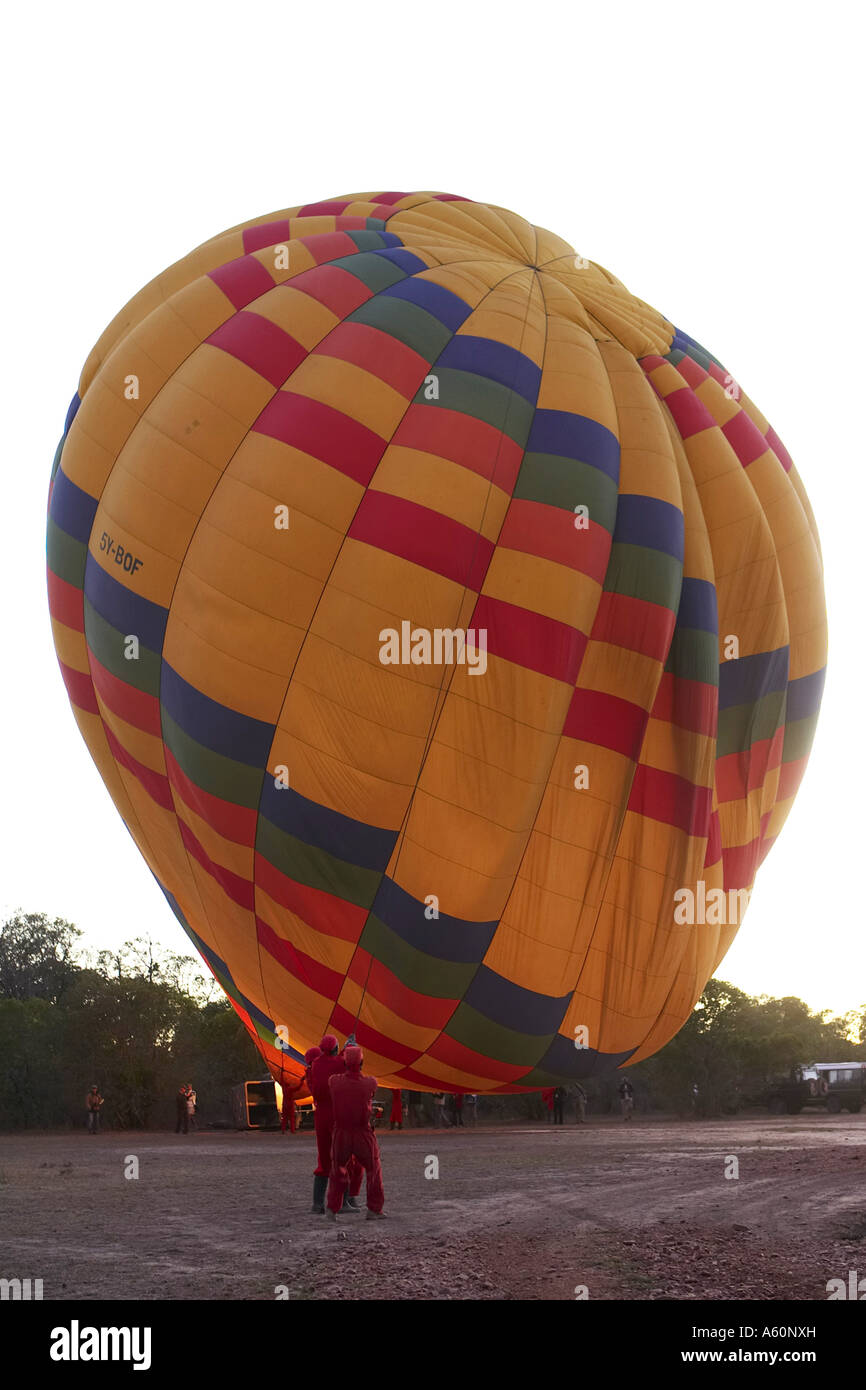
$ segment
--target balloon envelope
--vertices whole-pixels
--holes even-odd
[[[703,347],[560,238],[503,209],[444,194],[380,192],[294,208],[242,225],[206,243],[144,288],[111,323],[86,363],[54,466],[48,529],[49,590],[56,647],[77,722],[116,806],[179,919],[231,999],[277,1078],[302,1074],[302,1052],[326,1031],[357,1034],[369,1070],[388,1086],[488,1092],[541,1088],[650,1055],[680,1028],[736,933],[757,868],[780,830],[802,776],[821,697],[826,641],[819,546],[810,507],[788,451],[732,375]]]

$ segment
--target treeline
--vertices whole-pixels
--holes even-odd
[[[22,912],[0,925],[0,1129],[84,1124],[86,1090],[95,1082],[105,1098],[104,1121],[109,1128],[173,1127],[176,1089],[187,1080],[196,1087],[201,1124],[228,1123],[231,1086],[263,1074],[263,1061],[221,991],[193,958],[157,950],[145,940],[127,943],[119,951],[88,954],[82,949],[82,933],[70,922]],[[661,1052],[629,1069],[638,1109],[709,1116],[731,1113],[758,1101],[767,1086],[802,1061],[866,1060],[866,1007],[842,1018],[811,1010],[798,998],[753,998],[723,981],[711,980],[687,1024]],[[542,1118],[543,1111],[538,1093],[509,1097],[484,1097],[479,1106],[479,1119]],[[621,1073],[584,1082],[592,1115],[613,1109]]]
[[[38,914],[19,914],[0,926],[0,1129],[85,1124],[85,1093],[95,1082],[105,1098],[102,1123],[111,1128],[174,1127],[176,1090],[185,1081],[194,1083],[202,1124],[228,1122],[230,1087],[239,1081],[263,1074],[263,1062],[236,1014],[213,981],[205,979],[196,960],[156,949],[147,941],[129,942],[117,952],[98,952],[93,959],[81,950],[81,933],[72,923]]]

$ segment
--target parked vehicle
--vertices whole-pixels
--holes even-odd
[[[777,1078],[771,1084],[763,1098],[773,1114],[798,1114],[806,1106],[825,1107],[829,1113],[840,1113],[843,1109],[856,1115],[866,1103],[866,1063],[858,1061],[798,1064],[787,1078]]]

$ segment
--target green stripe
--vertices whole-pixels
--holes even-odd
[[[85,634],[88,646],[103,666],[124,683],[144,693],[159,698],[161,657],[139,642],[139,655],[137,659],[127,659],[124,654],[126,647],[126,636],[113,627],[93,606],[89,599],[84,596],[84,614]]]
[[[621,542],[613,542],[604,583],[604,590],[653,603],[677,613],[681,591],[682,567],[679,561],[659,550]]]
[[[405,279],[407,273],[388,259],[369,252],[357,254],[327,262],[328,266],[342,269],[354,276],[375,294]]]
[[[439,400],[428,400],[423,385],[414,398],[414,403],[453,410],[480,420],[505,434],[521,447],[525,447],[536,408],[517,393],[497,382],[470,372],[451,368],[433,368],[439,383]]]
[[[205,747],[192,738],[162,707],[161,712],[163,741],[184,772],[199,789],[233,804],[253,809],[258,808],[264,772],[236,761]]]
[[[428,362],[433,362],[443,350],[452,337],[451,331],[440,320],[423,308],[399,297],[383,295],[372,298],[349,315],[345,321],[362,323],[385,332],[412,349]]]
[[[678,678],[700,682],[718,687],[719,675],[718,642],[716,635],[700,629],[691,629],[679,626],[675,628],[664,670]]]
[[[268,862],[287,876],[303,884],[364,908],[371,906],[381,879],[381,873],[348,863],[279,829],[263,816],[258,816],[256,849]]]
[[[47,525],[47,561],[49,567],[56,576],[80,589],[83,589],[87,555],[87,546],[64,531],[49,517]]]
[[[717,757],[748,750],[755,744],[767,739],[771,739],[783,723],[786,697],[786,691],[770,692],[756,702],[732,707],[719,712],[717,744]]]
[[[800,720],[786,724],[784,738],[782,757],[782,762],[793,762],[805,757],[809,754],[816,730],[818,718],[818,710],[815,713]]]
[[[369,228],[365,230],[357,230],[344,233],[357,245],[360,252],[368,252],[385,248],[387,244],[384,239],[375,231]]]
[[[515,1065],[524,1065],[528,1056],[540,1057],[544,1054],[556,1035],[550,1032],[543,1036],[523,1034],[494,1022],[463,1001],[459,1005],[444,1031],[446,1035],[484,1056],[503,1062]]]
[[[613,534],[616,519],[618,490],[617,484],[600,470],[580,461],[544,453],[528,452],[524,458],[513,494],[515,498],[554,506],[572,513],[578,504],[588,508],[590,522],[601,526]]]
[[[448,961],[422,952],[399,936],[376,916],[371,913],[358,943],[377,960],[386,966],[403,984],[417,993],[432,997],[451,1000],[458,999],[468,987],[477,968],[474,963]]]

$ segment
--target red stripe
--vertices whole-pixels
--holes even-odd
[[[714,737],[717,731],[718,715],[718,687],[706,683],[690,680],[666,672],[662,675],[651,714],[653,718],[671,723],[682,729]]]
[[[417,449],[454,462],[475,472],[510,494],[513,488],[523,460],[523,450],[510,438],[486,423],[457,411],[413,402],[391,440],[392,444]]]
[[[277,439],[313,456],[365,486],[369,483],[384,450],[387,442],[365,426],[330,406],[293,392],[279,391],[265,407],[252,430]]]
[[[83,590],[64,580],[48,568],[47,573],[47,589],[51,616],[57,621],[73,630],[84,632]]]
[[[203,846],[179,814],[177,820],[184,846],[193,857],[221,886],[229,898],[248,911],[254,911],[254,886],[252,881],[234,873],[212,860]]]
[[[125,768],[137,779],[151,798],[164,809],[174,811],[174,806],[168,781],[165,776],[148,768],[136,759],[123,746],[108,725],[103,723],[106,738],[116,763]]]
[[[272,277],[262,263],[253,256],[245,256],[227,263],[209,272],[209,276],[219,287],[236,309],[241,309],[273,288],[275,283]]]
[[[441,1034],[428,1049],[428,1056],[437,1061],[451,1068],[493,1080],[512,1082],[526,1074],[526,1065],[518,1066],[500,1061],[478,1053],[446,1034]]]
[[[301,291],[321,304],[342,320],[372,296],[372,292],[357,277],[340,267],[325,265],[306,270],[286,283],[286,287]]]
[[[87,674],[77,671],[66,665],[58,658],[61,671],[70,701],[74,706],[88,713],[99,714],[99,708],[92,681]]]
[[[512,498],[497,546],[539,556],[559,563],[603,583],[610,555],[611,535],[605,528],[593,522],[585,529],[575,528],[575,516],[561,508],[538,502]]]
[[[743,466],[747,467],[768,450],[768,442],[745,411],[741,410],[722,427],[722,431]]]
[[[649,354],[639,359],[639,364],[644,372],[647,376],[660,367],[669,366],[667,359],[657,354]]]
[[[475,607],[472,624],[475,630],[486,629],[488,652],[508,661],[573,685],[579,671],[587,641],[585,634],[562,622],[483,594]]]
[[[769,427],[766,437],[767,442],[781,463],[786,472],[789,472],[793,466],[793,460],[774,429]]]
[[[405,192],[399,192],[389,191],[376,194],[373,200],[375,204],[386,206],[392,205],[402,200],[410,195]]]
[[[746,750],[726,755],[717,759],[715,773],[718,802],[723,803],[741,800],[751,791],[763,786],[768,772],[780,765],[785,730],[781,727],[772,738],[759,741]]]
[[[781,763],[780,774],[777,796],[777,802],[784,801],[795,795],[804,774],[808,761],[808,754],[797,760]]]
[[[343,974],[299,951],[289,942],[278,935],[265,920],[257,915],[256,920],[257,939],[269,954],[294,977],[330,1001],[337,1000],[344,981]]]
[[[392,1012],[418,1026],[439,1030],[445,1026],[451,1017],[459,1001],[429,996],[419,993],[407,986],[386,966],[373,958],[364,950],[358,950],[353,957],[347,976],[364,988],[366,994],[387,1006]]]
[[[344,1006],[337,1004],[332,1011],[329,1022],[329,1027],[347,1035],[354,1031],[359,1044],[372,1050],[384,1057],[403,1063],[414,1060],[417,1055],[417,1049],[408,1047],[382,1034],[366,1023],[357,1020]]]
[[[291,237],[291,223],[289,219],[284,219],[244,229],[242,236],[244,251],[248,255],[262,249],[289,241]]]
[[[699,432],[715,426],[716,422],[708,410],[690,388],[684,387],[661,397],[671,411],[676,427],[682,439],[686,439]]]
[[[720,819],[718,811],[714,810],[711,814],[710,820],[707,846],[704,864],[706,869],[719,863],[721,858],[721,838]]]
[[[672,610],[648,601],[614,593],[602,593],[591,634],[592,640],[604,642],[646,655],[665,662],[669,650],[676,619]]]
[[[329,215],[337,215],[343,212],[351,203],[347,200],[328,200],[306,205],[300,209],[297,215],[301,217]]]
[[[469,527],[420,504],[379,491],[367,490],[347,534],[352,538],[398,556],[475,591],[480,590],[494,551],[493,543]]]
[[[685,356],[676,364],[676,368],[679,373],[692,389],[695,389],[708,379],[708,374],[702,367],[689,356]]]
[[[93,652],[89,649],[90,666],[94,685],[101,699],[108,708],[126,722],[154,736],[161,738],[162,734],[159,702],[157,698],[139,690],[118,678],[99,662]]]
[[[254,846],[256,837],[257,810],[233,804],[201,789],[187,776],[168,748],[163,746],[169,782],[184,804],[203,819],[210,827],[223,837],[235,843],[249,847]]]
[[[358,254],[358,247],[355,241],[344,231],[336,231],[317,234],[303,238],[303,244],[312,255],[317,264],[323,264],[339,258]]]
[[[367,919],[367,910],[324,891],[307,886],[287,877],[260,854],[255,853],[255,884],[282,906],[293,912],[312,928],[330,936],[356,943]]]
[[[566,736],[587,741],[594,745],[611,749],[633,760],[638,758],[649,716],[642,708],[624,699],[590,689],[577,688],[574,692],[563,731]]]
[[[408,401],[414,396],[426,376],[429,364],[425,358],[391,335],[369,325],[355,322],[343,322],[330,333],[316,350],[318,355],[331,357],[355,364],[384,381]]]
[[[751,887],[755,877],[762,847],[763,836],[771,814],[769,811],[761,820],[761,833],[748,844],[722,849],[722,857],[724,868],[724,886],[725,890]]]
[[[255,312],[241,311],[230,318],[204,341],[221,349],[253,369],[277,388],[281,386],[307,355],[306,349],[276,324]]]
[[[713,794],[709,788],[697,786],[681,776],[644,765],[639,765],[635,772],[628,804],[630,811],[676,827],[691,836],[708,836]]]

